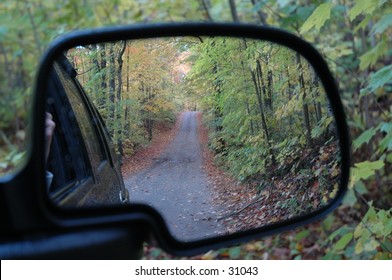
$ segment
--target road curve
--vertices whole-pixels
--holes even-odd
[[[206,175],[202,167],[202,160],[201,151],[198,134],[197,116],[198,112],[191,112],[189,111],[182,114],[182,119],[178,133],[174,139],[168,146],[161,156],[155,159],[152,165],[123,179],[130,194],[131,202],[144,203],[151,205],[159,211],[163,216],[168,225],[169,229],[176,238],[185,241],[195,240],[209,236],[215,236],[224,233],[224,227],[221,223],[217,222],[217,218],[221,209],[213,203],[212,194],[212,190],[209,185]]]

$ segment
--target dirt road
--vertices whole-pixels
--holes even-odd
[[[159,157],[154,159],[154,163],[150,166],[134,174],[124,177],[124,181],[126,186],[129,191],[132,202],[139,202],[146,203],[158,209],[168,223],[169,229],[178,239],[187,241],[209,236],[215,236],[225,231],[224,227],[221,223],[217,222],[217,218],[222,209],[213,202],[212,195],[206,175],[203,170],[202,165],[202,159],[197,127],[197,112],[185,112],[182,116],[182,121],[178,133],[174,139]]]

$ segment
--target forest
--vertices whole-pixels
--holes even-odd
[[[258,240],[239,246],[213,251],[195,258],[207,259],[224,258],[265,258],[386,259],[390,259],[392,253],[391,185],[392,141],[391,58],[392,6],[385,0],[288,1],[261,0],[241,1],[196,0],[185,3],[175,0],[157,2],[137,0],[133,1],[82,1],[66,0],[55,3],[39,0],[3,1],[0,5],[0,90],[2,95],[0,110],[0,164],[1,174],[11,171],[22,162],[28,142],[28,116],[31,90],[40,57],[52,39],[72,29],[140,22],[179,21],[238,21],[281,27],[313,43],[326,59],[338,82],[351,131],[353,158],[349,191],[342,206],[322,221],[279,235]],[[261,181],[257,174],[266,171],[272,176],[282,171],[278,166],[286,166],[289,159],[299,157],[309,146],[316,150],[329,141],[332,124],[321,88],[305,61],[284,49],[268,46],[256,46],[255,42],[247,41],[203,40],[203,44],[193,38],[187,38],[188,44],[176,41],[171,45],[157,48],[153,41],[142,47],[145,42],[120,42],[103,46],[85,46],[68,53],[69,57],[79,57],[79,79],[88,92],[99,92],[93,97],[102,115],[107,118],[119,152],[125,157],[154,138],[153,124],[162,121],[173,123],[178,112],[183,108],[196,109],[204,112],[204,121],[210,132],[209,145],[216,155],[215,160],[225,166],[233,175],[250,183]],[[174,258],[159,249],[146,244],[146,258]],[[99,57],[103,47],[115,63],[106,60],[106,67]],[[143,69],[155,55],[154,63],[161,63],[147,72]],[[293,64],[297,71],[284,73],[284,62]],[[244,50],[242,59],[232,56],[235,48]],[[112,106],[105,106],[105,96],[118,101]],[[228,55],[223,57],[213,52],[217,45]],[[193,67],[184,69],[180,67],[179,58]],[[131,83],[135,72],[143,73],[138,79],[138,83]],[[328,157],[334,154],[333,146],[325,150]],[[106,96],[104,91],[93,91],[96,86],[107,89]],[[233,63],[229,72],[226,63],[230,58]],[[166,61],[159,61],[158,56],[165,53]],[[140,50],[150,48],[148,57]],[[130,65],[127,60],[131,51],[133,61]],[[327,162],[333,169],[335,159]],[[285,99],[290,94],[297,98]],[[132,137],[126,134],[132,128]],[[157,94],[156,88],[165,89]],[[269,58],[269,51],[275,52]],[[246,83],[249,88],[241,88]]]
[[[333,198],[338,188],[340,169],[339,149],[331,110],[325,93],[317,75],[309,63],[297,52],[270,42],[228,37],[177,37],[115,42],[76,47],[67,51],[67,57],[78,73],[77,78],[101,114],[126,170],[129,159],[134,162],[133,155],[144,147],[151,145],[157,126],[171,127],[179,111],[198,109],[202,113],[204,124],[209,130],[209,147],[213,152],[216,164],[244,184],[238,191],[246,194],[254,192],[260,203],[254,202],[256,208],[267,203],[277,213],[273,220],[283,220],[321,207]],[[253,221],[257,214],[248,211],[248,215],[237,217],[236,226],[242,228],[252,228],[261,223]],[[228,200],[228,195],[222,190],[228,187],[222,185],[217,190],[223,197],[221,201]],[[268,193],[271,202],[261,201],[263,191]],[[237,202],[232,205],[246,204],[236,195]],[[124,179],[128,175],[123,171]],[[239,230],[233,225],[233,231]]]
[[[175,48],[168,42],[161,42],[157,40],[152,40],[142,41],[125,41],[78,47],[67,51],[67,57],[79,74],[77,78],[89,95],[103,118],[110,134],[115,143],[117,152],[123,157],[132,156],[138,148],[149,143],[153,138],[154,124],[158,123],[165,124],[169,126],[175,122],[176,116],[183,107],[182,94],[179,81],[181,72],[179,61]]]

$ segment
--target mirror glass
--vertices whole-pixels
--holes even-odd
[[[186,241],[232,233],[282,221],[314,211],[328,204],[338,191],[341,170],[339,145],[335,131],[334,118],[323,87],[311,65],[295,51],[273,43],[242,38],[216,37],[172,37],[112,42],[78,46],[64,52],[53,64],[47,87],[47,187],[50,198],[61,207],[83,207],[135,203],[149,204],[162,214],[171,232],[177,239]]]

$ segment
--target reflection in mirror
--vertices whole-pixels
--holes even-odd
[[[274,43],[238,38],[216,37],[177,37],[114,42],[75,47],[69,50],[55,62],[48,88],[48,111],[56,124],[48,160],[48,171],[54,175],[48,184],[49,194],[55,203],[68,207],[124,203],[143,203],[153,206],[162,214],[174,236],[181,240],[192,240],[246,230],[286,220],[318,209],[334,198],[339,188],[340,160],[338,142],[335,134],[334,119],[321,83],[309,63],[296,52]]]

